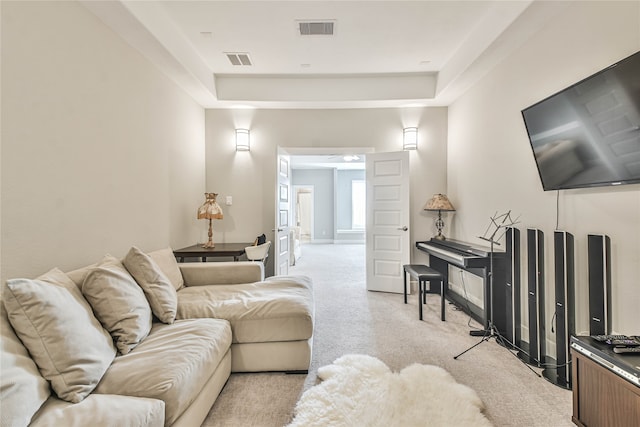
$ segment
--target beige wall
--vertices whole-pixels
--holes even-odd
[[[420,209],[433,193],[446,191],[447,108],[410,108],[403,109],[287,110],[206,110],[207,190],[221,193],[220,200],[229,195],[233,196],[233,206],[222,206],[226,217],[214,224],[216,239],[229,242],[251,241],[263,231],[272,241],[275,218],[275,170],[277,146],[309,148],[334,147],[374,147],[376,152],[399,151],[402,146],[402,128],[409,126],[419,126],[419,149],[410,153],[411,209],[411,241],[424,240],[433,235],[433,217]],[[251,128],[251,152],[235,152],[235,127]]]
[[[204,192],[204,111],[136,51],[126,44],[82,6],[74,2],[3,2],[2,7],[2,213],[2,280],[17,276],[34,276],[56,266],[66,270],[97,261],[107,252],[122,257],[132,244],[146,250],[189,244],[197,238],[198,228],[195,212]]]
[[[516,216],[521,215],[522,249],[524,258],[527,226],[545,231],[547,305],[546,309],[547,335],[553,341],[550,324],[554,308],[552,242],[556,221],[556,192],[543,192],[521,115],[522,109],[639,50],[640,46],[640,4],[636,2],[574,2],[517,51],[509,56],[449,109],[448,191],[457,208],[453,226],[456,237],[471,241],[484,232],[492,214],[509,210]],[[590,232],[610,235],[612,243],[613,329],[619,333],[637,334],[640,300],[640,184],[614,188],[598,188],[560,191],[558,221],[559,229],[574,233],[577,259],[577,332],[588,332],[588,290],[587,286],[586,237]],[[523,257],[523,286],[526,286],[526,265]]]

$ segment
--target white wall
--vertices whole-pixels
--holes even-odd
[[[196,240],[198,231],[195,213],[204,196],[204,111],[135,50],[125,43],[82,6],[74,2],[1,2],[2,12],[2,217],[2,280],[17,276],[33,277],[55,266],[67,270],[98,261],[106,252],[122,257],[132,244],[148,251],[162,247],[188,245]]]
[[[410,153],[411,187],[411,241],[425,240],[434,234],[433,225],[434,217],[421,209],[427,199],[435,193],[446,191],[446,168],[447,108],[410,108],[403,109],[301,110],[206,110],[207,190],[221,193],[222,201],[226,195],[233,195],[233,206],[223,206],[225,218],[215,224],[217,240],[223,242],[251,242],[259,233],[266,232],[269,239],[273,239],[275,208],[275,179],[276,147],[374,147],[377,152],[398,151],[402,148],[402,127],[419,126],[419,150]],[[235,152],[235,127],[245,127],[251,129],[251,152]]]
[[[547,305],[546,310],[547,334],[551,340],[550,323],[554,308],[552,245],[553,232],[556,226],[556,192],[543,192],[521,115],[522,109],[586,77],[640,49],[640,2],[570,2],[568,7],[548,22],[545,28],[531,38],[516,52],[507,57],[481,81],[449,108],[448,192],[457,209],[453,223],[453,232],[457,238],[476,242],[487,226],[491,215],[509,210],[516,216],[520,215],[523,250],[523,284],[526,288],[525,237],[527,227],[539,228],[545,232]],[[638,334],[640,300],[640,184],[625,187],[564,190],[559,195],[559,228],[575,235],[577,275],[577,332],[588,331],[586,236],[590,233],[608,234],[612,240],[613,329],[619,333]]]

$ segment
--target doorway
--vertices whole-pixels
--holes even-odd
[[[304,260],[306,248],[320,246],[326,250],[341,250],[342,246],[361,245],[363,250],[365,245],[364,232],[364,221],[358,209],[353,210],[354,197],[352,189],[352,181],[364,181],[364,162],[367,154],[374,152],[373,148],[354,148],[344,147],[322,148],[297,148],[287,147],[291,165],[290,208],[291,243],[293,250],[289,266],[296,266],[298,257]],[[362,170],[361,177],[355,177],[356,169]],[[314,260],[313,264],[323,265],[323,260]],[[363,275],[365,265],[362,265]],[[341,209],[348,205],[348,209]]]
[[[341,239],[340,234],[364,233],[364,240],[366,251],[366,285],[368,290],[402,293],[402,266],[410,261],[409,168],[409,155],[406,151],[387,153],[373,153],[373,150],[335,149],[310,150],[286,148],[290,155],[292,169],[324,169],[332,171],[326,181],[330,183],[331,195],[323,202],[313,200],[322,192],[320,184],[296,182],[292,180],[290,198],[293,202],[291,223],[300,228],[300,242],[314,241],[314,229],[318,225],[323,238],[327,243],[350,243],[349,239]],[[364,169],[366,180],[352,176],[348,180],[348,191],[344,191],[347,185],[337,184],[339,172],[343,169]],[[348,198],[349,214],[344,216],[337,214],[337,203],[345,194]],[[308,213],[329,205],[329,211],[324,214],[316,214],[313,221]],[[362,210],[353,208],[365,198],[366,202],[365,217],[363,221]],[[324,238],[328,231],[332,233],[329,239]],[[323,223],[315,225],[315,219]],[[326,179],[328,173],[321,173]],[[299,185],[301,190],[293,189]],[[323,220],[328,222],[325,228]],[[345,223],[341,218],[347,218]]]
[[[364,216],[359,214],[364,211],[364,206],[354,207],[353,183],[357,181],[355,185],[356,191],[365,179],[365,156],[372,150],[365,148],[350,148],[337,147],[322,149],[304,149],[286,148],[290,155],[292,172],[291,193],[291,214],[290,223],[300,234],[300,240],[302,244],[364,243]],[[356,194],[364,195],[364,191]]]

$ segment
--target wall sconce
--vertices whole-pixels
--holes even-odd
[[[250,151],[250,133],[248,129],[236,129],[236,151]]]
[[[417,150],[417,140],[418,128],[416,127],[403,128],[403,150]]]

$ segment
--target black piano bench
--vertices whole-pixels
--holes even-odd
[[[430,288],[429,293],[436,293],[433,289],[432,282],[440,282],[441,306],[441,320],[445,322],[445,292],[446,286],[444,286],[442,274],[436,270],[428,266],[420,264],[408,264],[404,266],[404,272],[403,276],[404,282],[404,303],[407,304],[407,274],[418,281],[419,320],[423,320],[423,303],[426,303],[426,299],[427,287],[426,282],[430,282]]]

